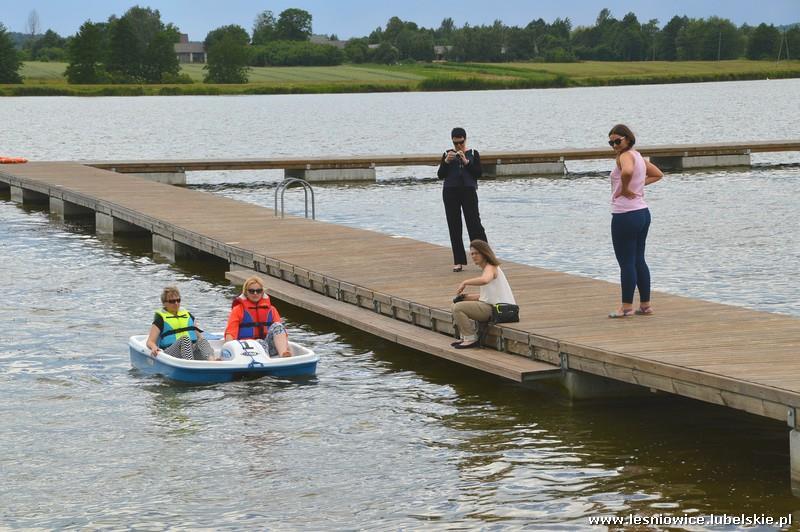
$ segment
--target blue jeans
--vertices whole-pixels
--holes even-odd
[[[650,272],[645,259],[645,244],[651,221],[651,215],[648,208],[617,214],[612,214],[611,229],[612,240],[615,254],[620,268],[620,280],[622,295],[622,302],[632,304],[635,290],[638,286],[640,302],[648,302],[650,298]]]

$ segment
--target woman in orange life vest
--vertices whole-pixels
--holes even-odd
[[[275,307],[271,305],[270,299],[264,292],[262,278],[253,275],[244,282],[241,295],[234,299],[225,332],[225,341],[235,340],[254,339],[259,341],[272,358],[276,356],[287,357],[292,356],[289,346],[287,332],[281,321],[280,315]]]
[[[214,351],[209,343],[202,335],[202,331],[196,326],[194,316],[187,310],[181,306],[181,294],[176,286],[168,286],[163,289],[161,296],[162,309],[156,311],[146,344],[155,358],[161,349],[169,355],[178,358],[204,360],[215,360]]]

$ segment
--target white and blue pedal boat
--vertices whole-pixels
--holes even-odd
[[[219,360],[211,361],[182,359],[173,357],[161,350],[155,358],[146,345],[147,335],[132,336],[129,340],[129,349],[132,366],[144,374],[159,375],[175,381],[190,383],[206,384],[256,378],[264,376],[285,377],[315,376],[319,356],[312,350],[293,342],[289,342],[292,357],[269,357],[258,342],[248,340],[224,342],[220,339],[213,339],[217,335],[205,334]]]

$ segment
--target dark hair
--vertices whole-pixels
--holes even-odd
[[[630,128],[623,124],[617,124],[609,131],[608,136],[615,134],[624,137],[628,140],[628,147],[630,148],[634,146],[636,142],[636,139],[634,134]]]
[[[452,129],[451,134],[451,138],[457,138],[461,137],[466,138],[466,132],[464,128],[458,127]]]
[[[500,262],[491,248],[488,243],[482,240],[477,239],[470,242],[470,248],[472,248],[479,252],[484,258],[488,264],[495,266],[499,266],[501,264]]]

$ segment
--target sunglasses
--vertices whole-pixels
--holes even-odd
[[[626,138],[624,137],[620,137],[618,138],[613,140],[609,140],[608,142],[609,146],[617,146],[621,144],[623,138]]]
[[[251,288],[247,290],[248,293],[253,294],[260,294],[264,291],[263,290],[262,288]]]
[[[181,298],[178,298],[174,299],[167,299],[163,302],[172,304],[176,303],[180,303],[181,302]]]
[[[453,144],[457,146],[460,145],[464,145],[465,141],[466,140],[459,140],[461,141],[453,140]]]

